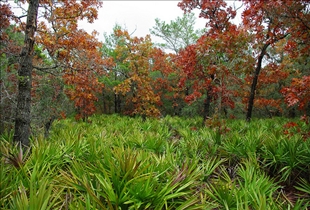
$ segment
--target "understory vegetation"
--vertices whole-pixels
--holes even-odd
[[[193,119],[167,116],[160,119],[150,119],[136,118],[117,115],[91,116],[87,122],[77,121],[73,118],[54,121],[48,140],[39,135],[32,138],[30,151],[24,152],[18,147],[12,146],[12,134],[1,135],[1,160],[0,209],[169,209],[262,209],[266,210],[289,209],[306,209],[310,207],[310,140],[304,138],[300,133],[284,132],[285,118],[261,119],[253,119],[250,124],[242,120],[218,120],[203,126],[200,118]],[[309,125],[305,123],[299,126],[305,130]]]

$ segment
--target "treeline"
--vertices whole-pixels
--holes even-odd
[[[116,113],[133,116],[156,117],[171,115],[190,117],[201,116],[206,120],[214,117],[237,118],[245,118],[248,122],[253,117],[264,117],[283,116],[287,117],[310,116],[309,36],[310,26],[309,1],[253,1],[243,0],[242,22],[239,26],[232,23],[237,11],[224,1],[183,1],[178,4],[186,13],[195,8],[201,8],[200,16],[206,20],[206,29],[194,31],[195,14],[189,13],[169,23],[156,19],[156,24],[149,32],[163,39],[163,43],[153,43],[150,36],[136,37],[130,34],[120,26],[116,25],[111,34],[106,34],[104,43],[98,42],[96,32],[90,34],[78,28],[78,20],[85,19],[91,23],[97,16],[98,9],[102,6],[100,2],[94,0],[77,2],[64,0],[56,3],[49,1],[30,1],[28,11],[25,15],[18,17],[13,13],[10,4],[1,2],[0,60],[1,64],[1,132],[15,128],[15,140],[24,142],[16,132],[18,119],[24,126],[20,131],[41,128],[48,130],[54,119],[74,116],[78,119],[87,120],[87,117],[95,113],[111,114]],[[24,108],[31,107],[31,115]],[[29,56],[24,58],[22,52],[27,52]],[[25,24],[23,17],[29,18]],[[27,74],[22,74],[27,66]],[[23,139],[30,138],[24,135]],[[22,6],[23,0],[18,5]]]

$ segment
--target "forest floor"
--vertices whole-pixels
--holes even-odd
[[[116,115],[91,116],[87,122],[77,122],[73,119],[54,121],[49,138],[45,139],[40,135],[33,137],[31,151],[22,152],[18,147],[12,145],[12,134],[1,135],[1,160],[0,209],[169,209],[288,209],[310,209],[310,139],[303,138],[301,130],[305,130],[308,125],[297,121],[289,124],[289,119],[282,118],[264,119],[253,119],[250,124],[242,120],[215,120],[207,122],[207,126],[203,126],[199,118],[188,119],[168,116],[161,119],[151,119],[133,118]]]

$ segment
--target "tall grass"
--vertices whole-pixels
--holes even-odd
[[[49,139],[38,136],[33,138],[31,152],[22,154],[18,147],[12,145],[12,135],[1,135],[1,158],[0,209],[7,209],[308,209],[310,200],[310,176],[310,140],[305,141],[300,135],[288,136],[283,134],[284,119],[253,120],[250,124],[240,120],[223,122],[228,129],[224,132],[208,127],[203,127],[199,119],[186,119],[175,117],[167,117],[160,120],[123,117],[116,115],[94,116],[87,122],[77,122],[71,118],[54,122]]]

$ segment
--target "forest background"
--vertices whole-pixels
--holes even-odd
[[[303,121],[308,121],[310,111],[309,40],[309,1],[293,1],[289,0],[275,1],[241,1],[243,6],[240,25],[236,25],[233,21],[237,13],[236,8],[230,6],[224,1],[182,1],[177,5],[187,14],[167,23],[158,19],[154,27],[150,29],[150,33],[163,39],[163,43],[153,43],[149,35],[142,37],[136,37],[120,25],[115,25],[112,34],[104,34],[104,41],[99,41],[96,32],[89,33],[78,27],[79,20],[84,20],[92,23],[98,16],[98,9],[103,6],[101,1],[29,1],[29,8],[17,17],[10,8],[11,4],[1,2],[1,37],[0,50],[1,58],[1,133],[15,130],[14,140],[29,146],[29,136],[44,128],[46,137],[53,120],[74,116],[78,120],[86,120],[92,114],[118,114],[144,117],[179,116],[190,117],[201,116],[207,124],[219,118],[244,118],[249,122],[253,116],[261,118],[279,116],[295,118],[300,116]],[[194,9],[200,9],[199,17],[205,19],[205,29],[194,30],[195,14],[188,13]],[[17,5],[24,5],[27,1],[18,1]],[[305,130],[304,135],[310,135]]]
[[[310,209],[310,137],[309,120],[310,108],[309,43],[310,21],[309,0],[280,0],[276,1],[256,0],[240,0],[241,7],[233,7],[222,0],[182,0],[175,9],[184,11],[185,15],[167,23],[158,18],[150,31],[151,37],[159,37],[163,42],[154,41],[149,35],[138,37],[121,25],[116,24],[111,32],[100,37],[96,32],[87,32],[79,25],[84,21],[91,25],[98,17],[98,10],[103,7],[102,1],[92,0],[83,1],[67,0],[20,0],[15,3],[0,2],[1,123],[0,129],[0,209],[273,209]],[[193,27],[197,16],[206,23],[199,31]],[[12,9],[11,5],[20,6],[21,12],[17,13]],[[188,13],[194,9],[200,13]]]

